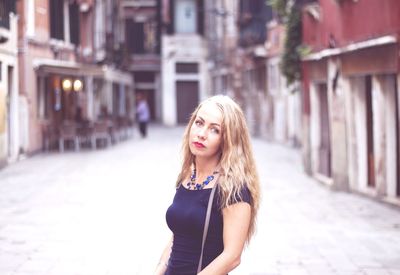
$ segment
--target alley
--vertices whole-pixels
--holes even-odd
[[[171,202],[174,194],[174,185],[179,166],[180,140],[184,129],[151,126],[148,139],[140,139],[137,133],[132,139],[102,150],[92,151],[41,154],[8,166],[0,171],[0,275],[123,275],[128,274],[147,275],[151,274],[170,235],[165,219],[165,211]],[[303,172],[300,152],[280,145],[271,144],[255,138],[253,142],[262,185],[263,198],[259,215],[257,234],[243,255],[241,265],[231,275],[400,275],[400,210],[357,195],[332,191],[306,176]]]

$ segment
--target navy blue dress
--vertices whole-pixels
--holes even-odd
[[[200,190],[190,190],[181,185],[177,189],[172,204],[168,209],[166,213],[166,221],[174,236],[172,248],[165,275],[196,275],[201,251],[202,238],[207,207],[210,194],[212,188],[208,188]],[[208,232],[204,249],[202,269],[210,263],[223,251],[223,222],[218,193],[218,186],[217,188],[213,203]],[[244,188],[241,193],[241,198],[239,201],[250,203],[251,197],[248,189]]]

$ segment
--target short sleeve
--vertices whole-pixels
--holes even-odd
[[[244,186],[240,191],[240,192],[230,199],[228,205],[230,205],[241,202],[245,202],[251,204],[252,202],[252,197],[250,191],[247,187],[248,186]],[[224,208],[226,205],[221,201],[221,197],[220,196],[216,196],[218,197],[216,201],[214,203],[214,207],[218,207],[220,209]],[[218,192],[222,192],[221,191],[218,187]]]
[[[237,195],[236,193],[235,199],[231,202],[232,204],[240,202],[245,202],[251,204],[251,195],[249,189],[245,185],[240,191]]]

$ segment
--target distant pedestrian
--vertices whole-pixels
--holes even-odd
[[[139,95],[137,99],[138,102],[136,112],[139,125],[139,130],[142,137],[145,138],[147,135],[147,126],[150,119],[150,112],[148,104],[145,96],[143,95]]]
[[[158,275],[205,275],[226,274],[234,269],[239,265],[242,252],[246,243],[250,241],[255,229],[255,222],[260,200],[259,181],[251,147],[249,133],[242,110],[232,99],[226,96],[219,95],[210,98],[201,103],[193,113],[184,133],[182,148],[183,158],[181,169],[176,184],[176,193],[171,206],[167,209],[166,216],[167,223],[172,232],[172,237],[163,252],[154,274]]]

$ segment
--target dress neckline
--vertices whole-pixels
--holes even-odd
[[[181,182],[179,189],[180,188],[182,188],[188,191],[189,192],[196,192],[206,190],[211,190],[214,188],[212,187],[205,188],[198,190],[194,190],[186,188]]]

